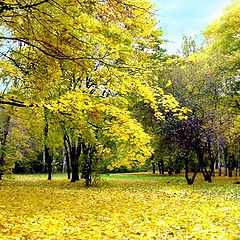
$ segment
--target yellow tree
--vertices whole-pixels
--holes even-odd
[[[0,38],[3,45],[1,67],[6,76],[5,81],[15,82],[15,87],[2,96],[0,103],[24,106],[33,106],[46,109],[59,118],[59,122],[74,124],[78,137],[82,142],[94,145],[96,149],[106,148],[106,143],[114,138],[116,152],[122,156],[117,160],[129,162],[143,162],[151,155],[150,138],[143,130],[141,125],[134,119],[130,109],[134,102],[143,101],[150,106],[156,118],[163,119],[163,116],[159,110],[159,103],[166,108],[182,114],[182,110],[170,95],[165,95],[161,89],[153,90],[149,84],[149,68],[152,62],[150,57],[161,41],[161,31],[156,28],[156,24],[152,11],[152,5],[144,0],[117,0],[95,1],[62,0],[58,1],[15,1],[9,0],[0,6],[2,31]],[[77,156],[71,162],[78,162]],[[99,152],[109,152],[104,150]]]

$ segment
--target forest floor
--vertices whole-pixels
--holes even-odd
[[[240,185],[233,183],[240,180],[240,177],[214,177],[212,183],[205,183],[199,175],[193,186],[187,186],[183,176],[155,176],[144,174],[117,174],[103,175],[97,187],[85,188],[82,180],[73,184],[67,180],[65,175],[55,174],[52,181],[46,181],[46,175],[16,175],[6,178],[0,182],[0,239],[37,239],[60,239],[73,239],[88,240],[117,239],[121,240],[144,239],[174,240],[181,239],[240,239]]]

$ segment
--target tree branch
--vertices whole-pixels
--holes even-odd
[[[15,9],[22,9],[20,10],[26,9],[30,9],[38,6],[45,3],[49,2],[49,0],[45,0],[32,4],[28,4],[24,5],[18,4],[7,4],[2,1],[0,1],[0,14],[1,14],[5,11],[11,11]]]
[[[4,97],[0,96],[0,104],[7,105],[9,105],[19,107],[32,107],[36,106],[34,104],[26,105],[24,102],[20,101],[14,99],[4,100]]]

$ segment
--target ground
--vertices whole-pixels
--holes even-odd
[[[54,175],[52,181],[47,181],[45,175],[17,175],[5,178],[0,184],[0,239],[60,239],[78,239],[82,240],[87,239],[119,239],[123,240],[142,239],[170,239],[240,239],[240,184],[233,184],[240,178],[215,177],[212,184],[203,182],[200,175],[193,186],[187,186],[183,176],[159,176],[124,174],[103,175],[97,187],[85,188],[83,182],[71,183],[67,180],[65,175]]]

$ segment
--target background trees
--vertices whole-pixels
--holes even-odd
[[[214,175],[214,168],[218,168],[219,174],[222,175],[221,168],[224,167],[224,174],[228,174],[232,177],[232,170],[239,160],[239,134],[233,135],[233,129],[237,127],[236,118],[239,114],[238,104],[239,92],[238,82],[239,74],[239,31],[238,27],[239,23],[239,1],[234,1],[233,4],[226,9],[224,15],[210,25],[206,31],[206,42],[203,48],[197,49],[193,39],[184,37],[183,44],[182,56],[172,56],[155,72],[162,81],[155,81],[155,85],[159,86],[163,88],[168,88],[178,101],[191,110],[187,118],[182,121],[178,121],[172,114],[166,113],[166,122],[163,124],[157,124],[159,130],[154,132],[161,135],[160,142],[164,141],[169,145],[170,141],[184,158],[182,160],[185,164],[185,168],[190,169],[186,165],[189,161],[189,159],[196,158],[198,163],[194,169],[200,169],[203,173],[205,180],[211,181],[211,176]],[[175,161],[179,160],[178,156]],[[187,182],[191,183],[192,179]],[[237,142],[236,146],[233,142]]]

